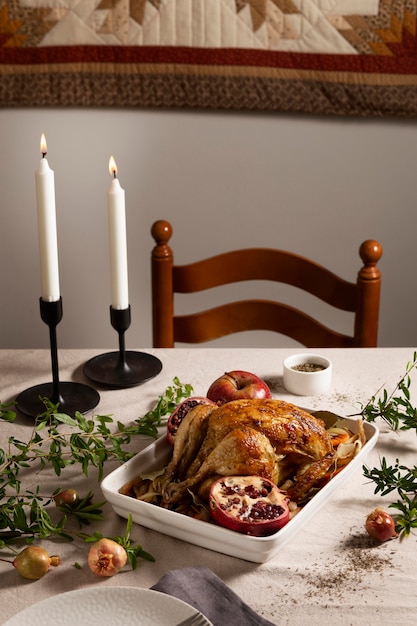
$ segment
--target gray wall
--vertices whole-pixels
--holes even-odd
[[[347,279],[354,278],[359,267],[358,247],[363,239],[378,238],[384,246],[380,346],[416,345],[417,291],[414,285],[416,204],[416,164],[417,126],[414,121],[336,119],[210,112],[101,110],[0,110],[1,163],[0,347],[48,347],[48,333],[38,314],[40,290],[34,174],[39,162],[39,137],[44,131],[48,142],[48,161],[55,172],[61,289],[65,315],[58,329],[59,347],[117,348],[117,337],[109,322],[110,287],[107,232],[106,195],[110,180],[107,167],[110,154],[116,156],[120,181],[126,192],[128,233],[129,289],[133,323],[126,337],[127,347],[151,347],[149,254],[153,244],[149,232],[152,222],[162,217],[171,220],[176,230],[172,242],[179,262],[233,247],[259,245],[292,249],[333,267]],[[263,333],[222,341],[220,345],[289,345],[278,337]]]

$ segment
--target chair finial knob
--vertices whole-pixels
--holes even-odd
[[[168,221],[164,220],[158,220],[153,224],[151,228],[151,232],[152,236],[157,244],[158,245],[166,245],[170,239],[173,233],[173,229],[171,225]]]
[[[383,250],[381,245],[378,241],[374,240],[365,240],[361,245],[359,250],[359,254],[361,258],[365,265],[376,265],[381,258]]]

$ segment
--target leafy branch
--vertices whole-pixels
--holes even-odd
[[[408,467],[400,463],[398,458],[394,465],[388,465],[386,458],[382,457],[379,468],[369,468],[363,465],[363,475],[375,484],[374,494],[379,493],[384,496],[396,491],[399,499],[388,506],[398,511],[395,522],[397,532],[402,536],[408,536],[412,530],[417,527],[417,466]],[[417,430],[417,410],[410,401],[411,373],[417,366],[417,352],[414,352],[413,360],[407,363],[404,373],[399,380],[391,394],[385,389],[380,390],[381,395],[375,394],[361,410],[362,418],[369,422],[373,422],[378,418],[383,419],[394,431]]]
[[[373,422],[378,418],[382,418],[394,431],[403,430],[417,429],[417,408],[413,406],[410,400],[410,392],[411,380],[410,373],[417,368],[417,352],[414,351],[413,360],[407,363],[404,374],[403,374],[390,395],[386,389],[379,390],[377,394],[373,395],[366,405],[361,410],[361,414],[366,421]],[[378,397],[378,393],[382,393],[382,396]]]
[[[45,411],[37,417],[28,441],[23,441],[13,436],[9,437],[7,450],[0,449],[0,545],[23,538],[29,541],[36,537],[43,538],[54,535],[71,540],[71,535],[67,530],[67,520],[70,515],[76,519],[80,526],[104,519],[100,508],[104,503],[94,504],[91,493],[78,501],[76,505],[61,509],[62,517],[55,523],[47,509],[54,495],[41,495],[39,485],[34,491],[22,490],[22,474],[35,466],[41,470],[50,467],[59,478],[66,467],[79,463],[86,477],[92,467],[97,469],[99,481],[103,475],[105,463],[110,460],[116,460],[123,463],[136,454],[127,448],[136,435],[158,437],[158,429],[181,401],[191,395],[193,387],[182,383],[175,377],[172,383],[158,399],[154,408],[128,426],[118,421],[114,422],[111,416],[95,416],[90,420],[77,411],[73,417],[59,412],[59,405],[44,399]],[[11,403],[0,405],[0,418],[12,423],[17,415],[9,409]],[[116,426],[116,433],[110,428]]]

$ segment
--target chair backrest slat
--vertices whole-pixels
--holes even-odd
[[[271,330],[293,338],[308,347],[373,347],[377,346],[381,277],[377,264],[382,255],[382,246],[376,240],[367,240],[360,246],[359,253],[363,263],[354,282],[346,281],[328,269],[300,255],[282,250],[255,248],[231,251],[185,265],[175,265],[173,253],[169,243],[173,231],[170,223],[160,219],[152,227],[151,232],[156,244],[151,255],[152,283],[153,347],[173,347],[176,341],[191,343],[204,342],[233,333],[249,330]],[[174,309],[174,293],[192,293],[232,283],[251,280],[267,280],[292,285],[309,293],[334,307],[354,314],[354,331],[351,337],[333,330],[301,311],[282,303],[255,299],[226,304],[196,314],[177,316]]]

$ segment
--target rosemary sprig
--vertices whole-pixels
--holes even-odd
[[[415,465],[412,469],[400,464],[398,458],[393,466],[388,466],[384,456],[381,460],[381,468],[368,469],[364,470],[365,476],[370,479],[376,484],[375,493],[381,493],[382,497],[396,490],[401,494],[407,493],[417,492],[417,468]]]
[[[417,368],[417,352],[414,351],[413,360],[408,362],[404,372],[391,394],[388,394],[386,389],[379,390],[378,394],[373,395],[366,405],[362,407],[361,414],[366,421],[373,422],[378,418],[382,418],[394,431],[403,430],[417,429],[417,408],[413,406],[410,400],[410,393],[411,379],[410,374],[413,369]],[[378,397],[379,392],[383,395]]]
[[[22,490],[22,474],[35,467],[40,470],[50,467],[59,478],[67,467],[78,463],[86,476],[92,467],[97,470],[99,481],[103,475],[105,463],[110,460],[124,462],[136,454],[127,448],[135,435],[158,436],[158,429],[180,401],[190,396],[193,391],[192,385],[182,383],[175,377],[172,383],[158,399],[154,408],[128,426],[116,421],[117,429],[115,433],[113,417],[97,415],[90,420],[77,411],[73,417],[59,412],[59,406],[44,398],[45,411],[37,417],[28,441],[23,441],[13,436],[8,439],[8,449],[0,449],[0,545],[22,538],[31,541],[36,537],[43,538],[55,535],[69,540],[71,536],[67,529],[67,520],[70,515],[76,519],[80,526],[103,519],[100,507],[105,503],[94,504],[91,493],[81,499],[75,507],[61,512],[61,518],[55,523],[47,509],[52,500],[52,496],[41,496],[39,485],[34,491]],[[9,404],[0,405],[0,419],[12,422],[16,416],[9,408]]]
[[[400,511],[396,517],[396,531],[402,536],[408,536],[413,529],[417,528],[417,501],[416,494],[410,496],[403,492],[400,499],[389,506]]]

